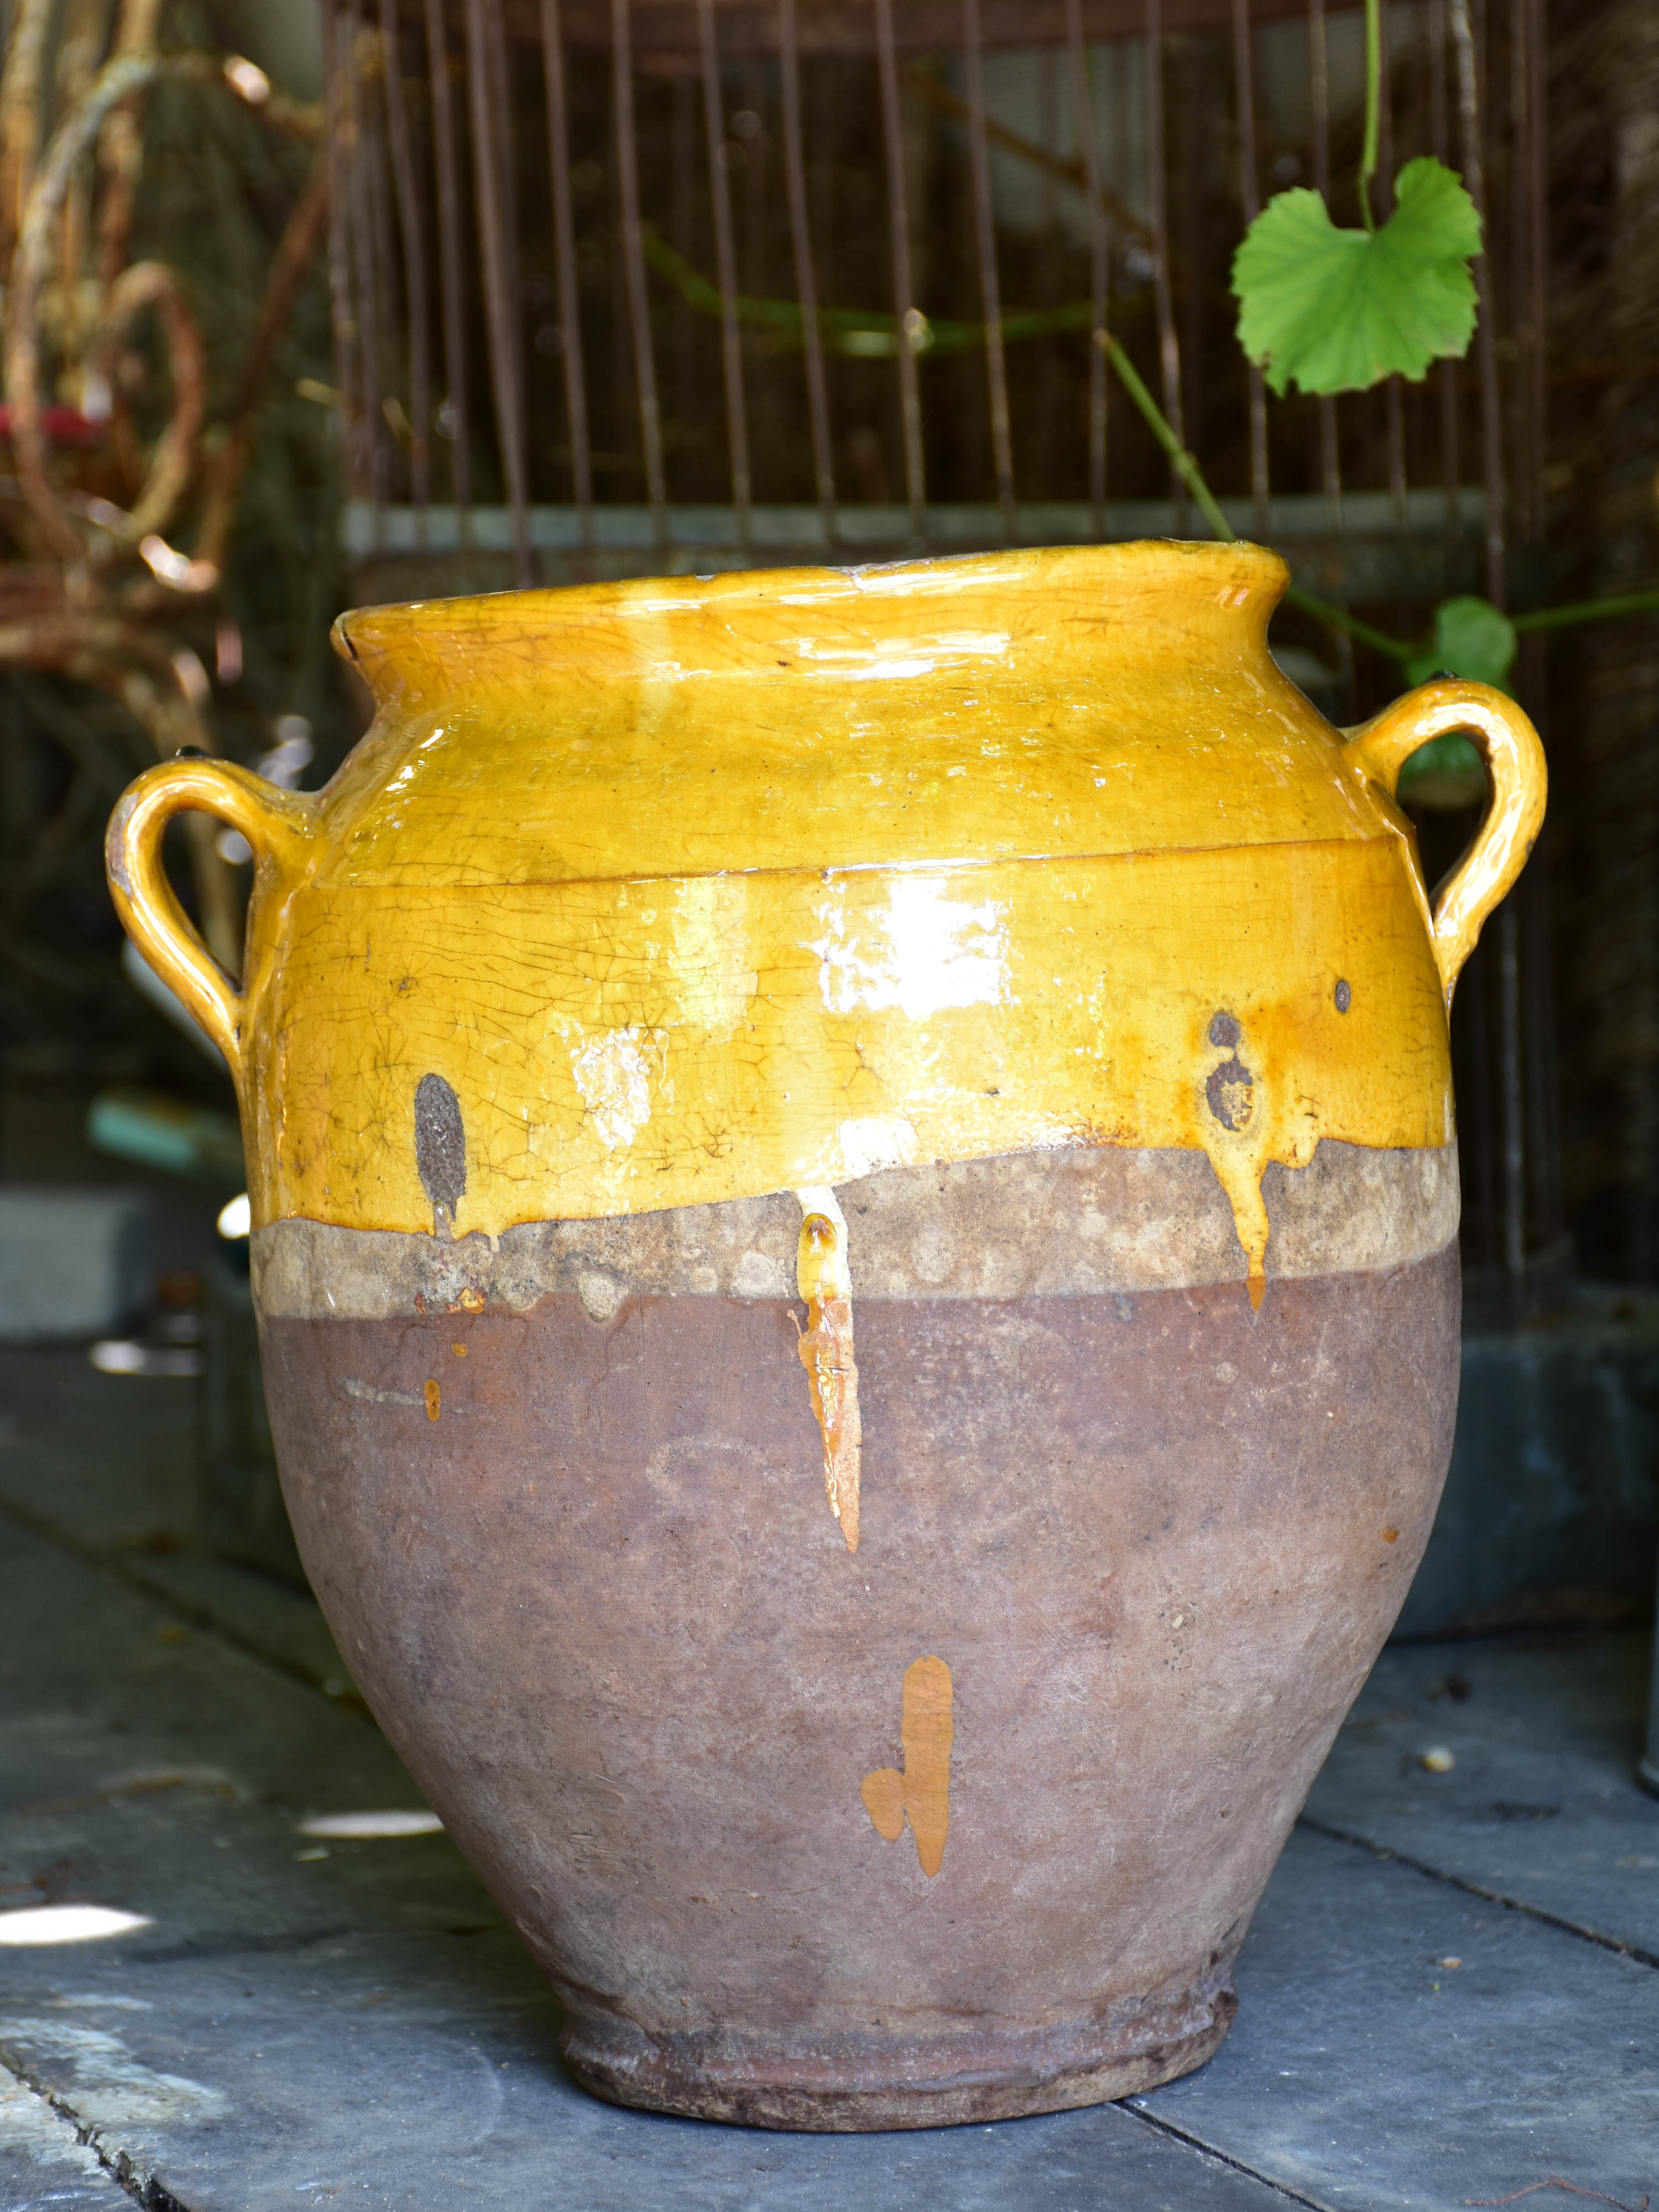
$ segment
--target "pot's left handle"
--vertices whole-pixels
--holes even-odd
[[[223,1054],[240,1087],[246,1002],[233,980],[214,958],[173,894],[161,862],[161,840],[167,823],[178,812],[194,809],[207,812],[238,830],[252,847],[263,874],[273,863],[283,871],[301,866],[313,823],[313,801],[286,792],[236,764],[204,756],[181,756],[146,771],[123,794],[110,820],[106,850],[108,880],[121,922],[152,967],[186,1006]]]
[[[1484,921],[1517,878],[1535,842],[1545,813],[1547,777],[1543,747],[1530,720],[1508,696],[1481,683],[1447,677],[1434,679],[1406,694],[1364,726],[1345,732],[1345,756],[1392,799],[1404,762],[1422,745],[1443,735],[1467,734],[1486,760],[1492,782],[1492,800],[1471,847],[1437,894],[1431,915],[1431,939],[1448,1006],[1461,969],[1473,951]]]

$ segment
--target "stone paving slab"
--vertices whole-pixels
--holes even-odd
[[[1327,1831],[1358,1837],[1502,1898],[1523,1904],[1659,1962],[1659,1802],[1635,1780],[1645,1732],[1652,1638],[1626,1632],[1573,1641],[1517,1639],[1389,1649],[1378,1662],[1310,1796],[1306,1815]],[[1424,1769],[1423,1753],[1449,1750],[1455,1764],[1443,1774]]]
[[[1506,2197],[1555,2174],[1635,2206],[1644,2193],[1659,2194],[1659,1975],[1652,1968],[1403,1866],[1298,1830],[1282,1859],[1239,1960],[1240,2021],[1206,2069],[1132,2102],[1206,2145],[1338,2212],[1455,2206]]]
[[[8,2072],[0,2071],[0,2212],[130,2212],[131,2200],[125,2188],[104,2170],[94,2154],[80,2142],[75,2127],[43,2099]]]
[[[82,1548],[109,1553],[128,1545],[165,1553],[189,1547],[195,1526],[194,1383],[189,1379],[108,1376],[92,1369],[84,1347],[22,1350],[0,1346],[0,1498],[35,1526],[52,1526]]]

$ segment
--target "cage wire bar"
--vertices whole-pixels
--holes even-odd
[[[348,489],[346,550],[379,597],[471,586],[1188,532],[1186,491],[1108,374],[1107,330],[1127,348],[1240,529],[1278,544],[1307,582],[1407,632],[1450,590],[1536,597],[1544,571],[1547,149],[1542,0],[1384,0],[1385,88],[1375,212],[1387,215],[1399,166],[1429,151],[1457,166],[1483,213],[1480,327],[1471,358],[1376,393],[1274,402],[1237,347],[1228,273],[1237,239],[1273,191],[1312,183],[1340,222],[1356,222],[1363,15],[1332,0],[328,0],[331,296]],[[1469,1258],[1522,1293],[1563,1244],[1545,869],[1534,866],[1498,916],[1459,1000]],[[1298,676],[1337,719],[1354,719],[1392,677],[1325,632],[1304,645]],[[1541,646],[1520,667],[1529,704],[1542,696]]]
[[[1539,0],[1504,0],[1508,100],[1494,130],[1479,50],[1491,35],[1479,0],[1392,0],[1377,213],[1386,214],[1395,161],[1449,148],[1480,198],[1489,167],[1510,170],[1508,301],[1484,255],[1475,377],[1480,482],[1460,483],[1465,395],[1455,362],[1435,370],[1436,425],[1423,388],[1385,387],[1379,438],[1370,398],[1268,404],[1261,377],[1237,355],[1225,289],[1230,250],[1271,190],[1310,180],[1352,222],[1352,147],[1332,166],[1334,35],[1360,18],[1310,0],[332,0],[333,303],[346,426],[354,550],[453,550],[485,532],[526,578],[547,567],[538,555],[626,543],[603,519],[645,505],[653,552],[684,545],[670,503],[728,512],[717,539],[750,552],[781,542],[766,508],[817,507],[788,542],[858,547],[892,536],[891,518],[863,515],[848,455],[849,406],[873,412],[865,362],[888,361],[908,537],[959,544],[975,526],[934,509],[990,506],[993,538],[1031,538],[1023,505],[1081,535],[1110,534],[1113,500],[1146,500],[1151,447],[1112,390],[1100,339],[1150,288],[1149,352],[1167,416],[1259,535],[1286,535],[1272,501],[1320,494],[1338,536],[1345,491],[1366,501],[1349,532],[1459,538],[1479,498],[1490,596],[1504,599],[1507,514],[1535,542],[1544,416],[1542,61]],[[757,300],[739,285],[732,182],[741,67],[760,57],[775,92],[789,263]],[[641,141],[636,114],[665,82],[690,76],[701,86],[706,267],[664,255],[678,225],[665,163]],[[1231,111],[1206,118],[1200,245],[1183,252],[1166,118],[1191,81],[1164,64],[1210,42],[1223,55]],[[686,302],[716,329],[723,404],[665,429],[658,359],[670,313]],[[1040,171],[1060,185],[1061,245],[1079,267],[1075,301],[1011,304],[1004,269],[1038,259],[1018,185]],[[1023,373],[1037,347],[1077,358],[1077,457],[1064,483],[1031,483],[1037,379]],[[769,485],[769,450],[754,447],[755,376],[787,354],[799,368],[805,466]],[[1007,67],[1046,51],[1067,80],[1054,147],[1034,141]],[[878,134],[864,116],[812,118],[813,76],[856,59],[872,63]],[[524,229],[550,273],[556,370],[527,355]],[[872,224],[825,226],[826,170],[851,169],[887,240],[884,268]],[[942,152],[965,173],[965,255],[938,181]],[[954,254],[953,306],[972,306],[940,344],[930,291]],[[1190,394],[1236,391],[1240,420],[1216,440],[1214,402],[1189,423]],[[621,289],[629,361],[602,343],[604,299]],[[1182,361],[1186,302],[1204,295],[1204,360]],[[532,103],[546,150],[534,167],[514,152]],[[976,393],[957,372],[967,323],[984,371]],[[596,425],[591,394],[606,415],[631,381],[633,422]],[[1100,85],[1139,79],[1141,124]],[[986,466],[975,465],[963,418],[978,410]],[[1312,471],[1293,456],[1296,422],[1313,426]],[[597,119],[595,61],[607,70],[611,113]],[[599,166],[607,190],[580,203],[575,181]],[[1517,362],[1506,399],[1496,371],[1500,341]],[[1434,484],[1444,514],[1425,522],[1422,492]],[[696,452],[694,492],[670,483]],[[1224,230],[1214,218],[1218,185],[1234,212]],[[714,495],[707,460],[719,448],[724,480]],[[1285,116],[1300,112],[1302,143],[1287,143]],[[890,336],[865,313],[890,302]],[[1107,471],[1108,422],[1124,467]],[[1289,534],[1316,535],[1298,507]],[[948,403],[929,386],[949,367]]]

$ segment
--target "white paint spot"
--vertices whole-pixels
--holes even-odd
[[[37,1947],[104,1940],[154,1924],[149,1917],[97,1905],[63,1904],[0,1911],[0,1947]]]
[[[627,1146],[651,1115],[647,1062],[640,1044],[640,1030],[630,1026],[590,1040],[572,1058],[573,1078],[602,1143],[608,1151]]]
[[[298,1832],[311,1837],[339,1839],[381,1839],[442,1832],[443,1823],[435,1813],[427,1809],[395,1808],[313,1816],[298,1823]]]
[[[892,882],[885,906],[849,915],[839,896],[820,908],[827,934],[808,948],[820,957],[820,989],[825,1008],[836,1014],[898,1007],[912,1020],[922,1020],[946,1008],[1001,1004],[1007,987],[1006,939],[1000,907],[993,898],[974,902],[951,897],[947,878],[907,875]]]

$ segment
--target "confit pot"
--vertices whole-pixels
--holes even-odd
[[[1395,1617],[1430,1530],[1449,1452],[1458,1370],[1458,1197],[1446,1012],[1456,971],[1537,834],[1545,782],[1537,738],[1509,699],[1474,684],[1436,680],[1343,739],[1275,668],[1265,629],[1286,571],[1259,548],[1155,544],[538,592],[348,614],[335,634],[375,696],[374,727],[322,793],[298,797],[201,757],[152,769],[116,811],[109,871],[127,928],[224,1049],[240,1087],[265,1379],[283,1487],[307,1574],[371,1709],[558,1991],[568,2065],[603,2097],[708,2118],[836,2130],[979,2120],[1121,2098],[1200,2064],[1231,2023],[1232,1959],[1307,1788]],[[216,969],[167,888],[159,854],[166,819],[193,806],[239,828],[258,856],[241,988]],[[1392,786],[1417,744],[1457,729],[1483,747],[1495,795],[1474,848],[1432,908]]]

